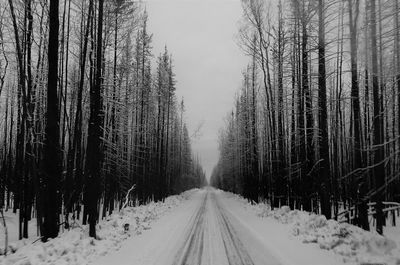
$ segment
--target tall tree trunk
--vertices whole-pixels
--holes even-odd
[[[101,142],[102,132],[102,101],[101,97],[102,73],[103,43],[103,12],[104,0],[99,0],[98,12],[97,29],[96,63],[94,86],[90,90],[90,114],[88,131],[87,146],[86,173],[86,187],[84,203],[87,210],[89,226],[89,237],[96,237],[96,223],[98,219],[98,209],[97,207],[100,195],[101,170],[102,160]]]
[[[353,0],[348,0],[349,14],[350,44],[351,68],[351,107],[353,119],[352,120],[352,125],[354,132],[354,169],[358,169],[363,168],[361,152],[361,137],[362,135],[361,122],[359,91],[358,73],[357,60],[357,26],[359,10],[359,0],[356,1],[355,6],[355,11],[353,8]],[[368,213],[367,199],[364,197],[366,182],[361,176],[355,182],[353,176],[351,182],[352,188],[357,194],[356,208],[358,213],[358,218],[356,222],[359,226],[366,230],[369,230]]]
[[[305,156],[301,156],[305,158],[304,170],[302,170],[302,179],[304,188],[303,190],[304,194],[303,199],[303,209],[307,211],[311,211],[311,198],[310,196],[312,191],[313,179],[314,152],[313,141],[313,121],[312,100],[309,82],[309,73],[308,69],[309,57],[308,45],[307,16],[305,8],[305,3],[303,3],[302,10],[302,24],[301,22],[302,30],[302,41],[301,45],[302,63],[302,68],[301,72],[302,78],[302,87],[305,104],[305,118],[306,116],[305,126],[302,128],[305,132],[305,140],[304,144],[305,152]],[[299,115],[303,115],[303,113],[299,113]]]
[[[43,225],[44,231],[42,231],[43,239],[54,238],[58,235],[59,227],[59,216],[61,208],[60,180],[62,171],[60,147],[59,102],[57,93],[58,81],[58,46],[59,24],[59,0],[52,0],[50,3],[49,13],[50,19],[49,30],[48,63],[48,77],[47,98],[46,127],[43,168],[44,190],[44,220]]]
[[[328,123],[327,107],[326,84],[325,54],[325,13],[324,0],[319,0],[319,5],[318,9],[319,17],[319,32],[318,55],[318,80],[319,92],[318,96],[319,114],[319,152],[321,161],[319,170],[320,176],[319,178],[321,182],[319,191],[321,202],[321,213],[326,216],[327,220],[331,218],[330,195],[331,191],[330,182],[330,171],[329,148]]]
[[[251,82],[252,80],[251,87],[251,120],[250,118],[251,124],[251,160],[252,162],[251,167],[252,177],[251,175],[253,181],[251,182],[252,188],[252,200],[258,203],[259,197],[259,179],[258,156],[258,143],[257,138],[258,140],[257,129],[257,117],[256,112],[257,108],[256,89],[256,77],[257,79],[256,72],[257,71],[256,64],[256,55],[254,51],[253,55],[252,62]],[[256,38],[254,35],[254,46],[256,46]]]
[[[285,122],[284,116],[283,95],[283,63],[285,44],[285,39],[283,26],[283,17],[282,4],[280,0],[278,4],[279,13],[278,24],[278,46],[277,57],[278,71],[277,75],[278,87],[278,110],[277,108],[278,118],[277,120],[278,124],[278,151],[279,153],[277,157],[278,159],[278,174],[279,182],[280,187],[277,187],[279,197],[283,199],[287,192],[286,169],[286,161],[285,128],[284,124]]]
[[[382,119],[379,86],[377,46],[376,19],[376,0],[371,0],[370,3],[371,10],[370,15],[371,46],[372,54],[372,77],[374,109],[373,127],[374,131],[374,160],[375,168],[374,166],[375,189],[374,201],[376,202],[376,230],[379,234],[383,234],[383,224],[384,220],[382,198],[383,200],[383,194],[382,190],[384,187],[385,170],[384,163],[382,163],[383,158],[382,133]]]

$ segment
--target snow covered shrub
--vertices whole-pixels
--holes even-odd
[[[269,216],[271,211],[271,207],[267,204],[263,203],[261,203],[253,206],[257,208],[256,211],[257,215],[260,217],[267,217]]]

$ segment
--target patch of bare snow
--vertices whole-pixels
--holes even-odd
[[[325,216],[298,210],[291,210],[286,206],[272,210],[268,204],[262,203],[254,205],[249,204],[243,198],[237,197],[240,200],[247,203],[247,207],[252,208],[259,217],[273,219],[280,223],[289,225],[291,234],[295,237],[299,238],[302,242],[308,244],[310,243],[318,245],[321,249],[332,251],[338,255],[342,256],[344,262],[348,262],[360,264],[377,264],[400,265],[400,236],[391,236],[394,234],[400,235],[400,227],[394,227],[390,229],[386,229],[387,236],[382,236],[374,232],[366,231],[356,226],[346,223],[340,223],[334,220],[327,220]]]
[[[195,190],[191,190],[178,195],[170,196],[162,202],[152,202],[148,204],[135,207],[128,207],[107,217],[106,219],[100,221],[97,226],[97,239],[90,238],[88,235],[88,226],[75,226],[70,230],[60,234],[57,238],[52,239],[47,242],[43,243],[39,241],[32,243],[32,240],[20,240],[10,244],[9,250],[12,253],[7,256],[0,256],[0,265],[37,265],[41,264],[70,265],[80,265],[87,264],[91,261],[110,252],[118,250],[121,246],[122,242],[128,238],[142,233],[143,231],[151,228],[151,224],[162,216],[167,212],[179,205],[183,201],[188,199]],[[124,225],[129,223],[129,230],[125,232]]]

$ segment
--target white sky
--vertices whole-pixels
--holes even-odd
[[[200,138],[193,140],[192,145],[193,151],[199,154],[202,164],[208,176],[211,172],[218,159],[218,132],[223,127],[225,118],[233,108],[234,96],[241,83],[241,72],[248,62],[237,44],[236,38],[238,27],[238,23],[242,15],[240,0],[145,0],[149,17],[149,32],[153,33],[153,50],[155,57],[164,49],[164,45],[168,46],[169,52],[173,54],[174,64],[177,82],[177,93],[178,98],[184,97],[186,110],[186,118],[190,134],[204,120]]]

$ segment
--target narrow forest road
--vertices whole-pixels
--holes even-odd
[[[214,189],[209,188],[198,197],[198,204],[184,228],[184,232],[176,247],[176,251],[172,264],[176,265],[193,264],[223,264],[238,265],[242,264],[251,265],[255,264],[274,265],[281,264],[270,255],[266,249],[254,249],[255,245],[259,245],[256,239],[247,236],[248,232],[226,208],[221,199],[221,193],[217,193]]]
[[[133,237],[118,251],[102,258],[94,263],[105,265],[123,264],[136,265],[181,265],[188,264],[198,265],[203,264],[228,265],[262,265],[276,265],[280,264],[256,238],[250,236],[251,234],[236,218],[227,208],[223,202],[223,193],[211,188],[206,188],[197,192],[183,205],[164,218],[159,219],[151,230],[145,232],[141,235]]]
[[[152,228],[126,240],[120,250],[109,254],[91,263],[98,265],[225,265],[279,265],[317,264],[315,260],[324,260],[323,264],[341,264],[327,254],[293,240],[288,239],[286,227],[260,218],[250,211],[231,194],[210,188],[195,191],[187,201],[153,223]]]

